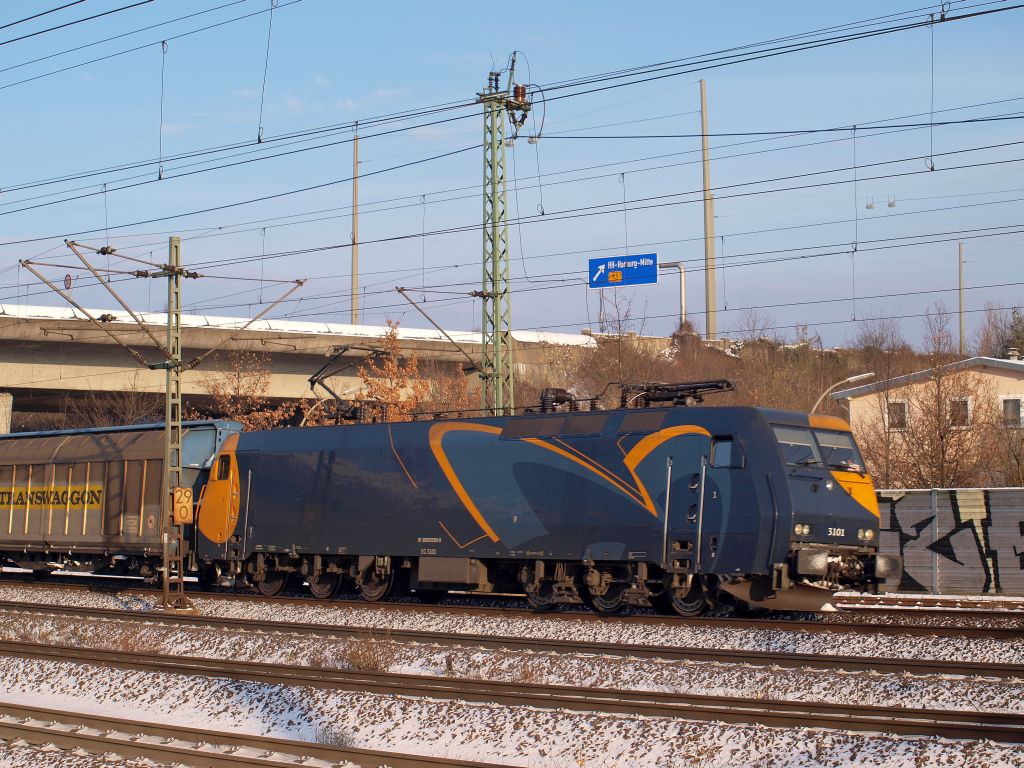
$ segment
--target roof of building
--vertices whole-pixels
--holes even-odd
[[[389,329],[385,326],[295,321],[277,318],[266,318],[252,322],[246,330],[253,333],[270,332],[277,334],[330,335],[378,339]],[[27,320],[72,320],[89,321],[83,313],[71,307],[59,307],[0,304],[0,317],[9,317]],[[512,338],[519,343],[564,346],[596,346],[595,340],[590,335],[513,330]],[[250,322],[249,318],[188,314],[183,314],[181,320],[182,328],[218,329],[230,331],[241,328]],[[398,335],[399,340],[448,342],[443,333],[435,329],[412,328],[399,326]],[[119,310],[85,308],[95,319],[103,315],[114,316],[110,323],[135,323],[127,312]],[[457,343],[479,344],[481,339],[480,331],[447,331]],[[165,313],[138,313],[139,318],[147,325],[166,327],[167,318]]]
[[[900,386],[929,378],[932,374],[931,369],[926,369],[894,378],[834,392],[829,396],[836,400],[853,398]],[[1012,360],[980,356],[977,356],[958,361],[939,367],[943,370],[955,370],[977,368],[996,368],[1006,370],[1024,377],[1024,360]]]

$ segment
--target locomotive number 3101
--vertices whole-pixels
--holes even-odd
[[[835,537],[841,537],[845,536],[845,528],[828,527],[828,535]]]

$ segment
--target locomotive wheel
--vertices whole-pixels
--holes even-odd
[[[593,595],[584,586],[581,590],[581,596],[586,604],[596,613],[603,615],[613,615],[618,613],[626,606],[625,595],[628,586],[624,584],[612,583],[603,595]]]
[[[553,610],[557,605],[554,599],[553,591],[550,584],[540,586],[539,590],[535,591],[525,590],[526,598],[531,610],[539,612]]]
[[[695,579],[688,593],[682,596],[667,593],[663,593],[650,599],[652,607],[659,613],[666,615],[676,614],[685,617],[695,617],[703,614],[709,609],[704,597],[703,588],[699,580]]]
[[[374,573],[357,588],[362,599],[368,602],[378,602],[386,599],[391,594],[394,584],[394,574],[390,573],[385,575],[381,575]]]
[[[277,596],[283,592],[288,584],[290,574],[282,571],[268,571],[263,580],[256,582],[256,586],[261,595],[269,597]]]
[[[313,597],[323,600],[327,600],[334,596],[340,584],[340,574],[321,571],[319,574],[311,575],[308,580],[309,590]]]

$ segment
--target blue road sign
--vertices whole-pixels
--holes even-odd
[[[656,253],[647,254],[610,256],[589,259],[588,288],[597,289],[654,284],[658,283],[658,257]]]

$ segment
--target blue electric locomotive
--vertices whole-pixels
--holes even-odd
[[[410,589],[427,601],[452,590],[523,593],[538,610],[581,600],[600,613],[614,613],[626,605],[651,605],[663,611],[693,616],[720,602],[782,610],[822,608],[838,589],[874,590],[881,581],[900,577],[900,559],[878,552],[879,512],[872,485],[849,428],[842,419],[747,407],[634,407],[605,411],[555,411],[550,400],[542,412],[519,416],[364,424],[231,434],[221,444],[201,493],[193,536],[193,561],[203,582],[238,576],[270,596],[292,581],[304,580],[317,597],[329,597],[344,585],[355,586],[366,601],[383,600],[396,589]],[[677,406],[693,403],[692,388],[640,389],[639,405],[665,399]]]

